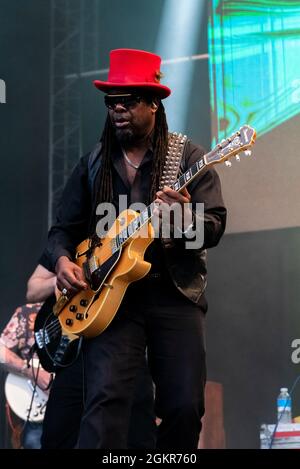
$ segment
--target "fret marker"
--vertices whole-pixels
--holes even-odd
[[[204,163],[202,159],[198,161],[197,161],[196,165],[197,164],[198,171],[199,170],[203,167]]]
[[[133,228],[131,224],[129,224],[128,227],[128,233],[130,237],[133,233]]]

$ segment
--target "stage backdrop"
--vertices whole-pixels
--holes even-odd
[[[0,141],[1,161],[0,184],[0,202],[1,224],[0,243],[2,247],[0,277],[1,305],[0,329],[2,330],[17,306],[25,303],[26,281],[36,265],[46,240],[47,228],[48,192],[48,127],[49,105],[49,47],[50,1],[29,0],[22,2],[15,0],[0,0],[0,78],[6,82],[6,104],[0,104]],[[3,394],[4,372],[0,372],[0,448],[9,446],[9,437],[5,424],[4,411],[5,399]]]
[[[212,131],[213,143],[229,135],[245,123],[255,127],[259,138],[252,158],[232,167],[232,171],[221,169],[225,197],[231,208],[232,214],[229,220],[227,232],[235,232],[300,226],[300,207],[299,188],[300,160],[299,155],[300,135],[298,130],[300,122],[300,29],[300,1],[253,0],[213,0],[209,24],[209,40],[212,122]]]
[[[226,442],[229,448],[258,448],[259,423],[275,421],[275,399],[281,386],[290,386],[299,371],[299,366],[291,363],[291,341],[300,336],[299,304],[300,262],[299,197],[296,184],[299,167],[297,156],[299,139],[297,107],[299,92],[298,40],[299,1],[255,1],[158,0],[151,2],[144,0],[75,0],[68,2],[61,0],[60,6],[66,5],[65,19],[77,3],[82,5],[82,15],[72,15],[72,21],[63,21],[80,32],[80,48],[70,47],[71,63],[80,63],[80,67],[72,69],[80,96],[80,125],[81,151],[73,154],[74,161],[91,149],[99,137],[106,115],[102,94],[93,87],[92,79],[107,79],[108,51],[118,47],[140,48],[160,53],[163,58],[164,83],[170,84],[174,92],[166,102],[170,129],[185,132],[195,141],[207,147],[247,123],[257,128],[258,140],[253,152],[253,158],[235,163],[231,169],[219,168],[229,215],[228,232],[219,247],[209,252],[209,268],[207,333],[208,379],[223,383]],[[17,305],[25,301],[26,282],[45,243],[47,224],[47,207],[49,104],[49,96],[50,30],[51,2],[36,0],[2,0],[0,22],[0,78],[5,80],[7,87],[7,104],[0,104],[2,168],[1,175],[2,253],[1,287],[2,328]],[[299,388],[293,398],[294,414],[300,415]],[[65,102],[65,116],[71,116],[74,104]],[[208,29],[207,6],[212,9]],[[70,77],[62,75],[66,85]]]
[[[300,111],[299,104],[300,92],[299,56],[300,34],[300,1],[259,0],[255,1],[212,0],[208,27],[211,110],[212,114],[212,144],[227,136],[246,123],[256,128],[258,138],[251,157],[241,157],[241,163],[233,161],[230,169],[221,166],[219,170],[228,211],[227,235],[218,248],[209,252],[208,373],[212,379],[223,382],[224,390],[226,443],[228,448],[254,448],[259,446],[259,427],[261,423],[274,423],[276,419],[276,398],[282,385],[290,388],[300,371],[299,365],[292,363],[292,341],[300,336],[299,294],[300,272],[300,204],[298,176],[300,172],[299,146],[300,142]],[[293,416],[300,415],[300,388],[298,384],[293,394]]]

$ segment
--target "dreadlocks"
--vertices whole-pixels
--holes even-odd
[[[112,124],[108,114],[101,139],[102,145],[102,153],[100,174],[96,184],[95,190],[96,198],[93,213],[95,215],[96,206],[100,203],[105,202],[112,202],[113,198],[112,169],[111,156],[117,142]],[[157,191],[159,187],[159,183],[163,170],[168,147],[168,129],[165,111],[163,104],[159,101],[159,106],[156,115],[153,139],[153,144],[154,150],[151,174],[151,183],[148,203],[154,200]]]
[[[165,111],[163,104],[162,105],[161,101],[159,107],[156,113],[156,118],[154,132],[154,153],[153,158],[152,169],[151,173],[152,177],[150,192],[150,198],[149,202],[153,201],[155,197],[157,191],[159,187],[159,183],[162,175],[168,148],[168,128]]]

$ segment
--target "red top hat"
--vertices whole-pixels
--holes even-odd
[[[161,98],[165,98],[171,94],[171,90],[167,87],[160,84],[161,73],[160,70],[161,58],[157,55],[146,51],[130,49],[117,49],[110,52],[110,67],[108,77],[108,81],[104,82],[104,81],[95,80],[94,85],[102,91],[107,92],[113,88],[143,88],[152,91]]]

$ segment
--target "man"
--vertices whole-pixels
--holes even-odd
[[[5,371],[19,375],[35,383],[43,390],[47,390],[51,379],[51,375],[41,368],[37,368],[28,364],[32,354],[31,350],[34,343],[34,333],[33,331],[35,318],[41,306],[40,302],[35,304],[27,304],[17,308],[0,336],[0,362]],[[21,444],[23,448],[30,449],[38,449],[41,445],[40,441],[42,430],[42,423],[29,421],[24,422],[21,438]]]
[[[148,249],[145,258],[153,264],[148,275],[128,288],[118,313],[109,326],[102,334],[84,342],[84,353],[86,384],[86,403],[78,440],[77,448],[126,448],[129,417],[135,377],[142,362],[147,345],[149,365],[156,388],[156,414],[161,420],[158,430],[156,447],[161,450],[170,449],[196,450],[204,408],[204,390],[206,373],[204,342],[204,317],[207,307],[204,293],[206,282],[206,269],[205,250],[217,244],[225,229],[226,213],[221,194],[219,178],[213,169],[204,170],[187,189],[177,192],[168,187],[158,190],[168,148],[168,129],[162,100],[170,95],[170,89],[160,83],[160,57],[149,52],[119,48],[111,52],[108,82],[94,81],[95,86],[106,93],[105,100],[108,113],[98,152],[83,157],[75,169],[65,188],[55,223],[51,230],[43,259],[48,268],[56,272],[58,288],[70,296],[89,285],[81,268],[73,262],[76,246],[88,236],[97,241],[95,233],[97,224],[96,208],[110,201],[119,212],[119,196],[126,195],[130,203],[137,202],[147,204],[155,200],[157,217],[162,218],[167,206],[177,205],[182,209],[180,223],[172,226],[171,240],[155,239]],[[188,141],[182,158],[181,167],[184,171],[203,156],[203,150]],[[204,220],[204,245],[195,249],[186,249],[186,240]],[[204,202],[204,217],[189,208],[190,203]],[[180,240],[174,235],[178,230],[183,234]]]
[[[44,420],[41,441],[43,449],[73,449],[77,441],[81,419],[83,413],[85,396],[84,389],[84,375],[82,353],[79,358],[66,367],[58,368],[51,387]],[[131,411],[128,439],[128,447],[134,449],[140,449],[153,448],[155,441],[155,420],[153,404],[153,386],[147,365],[145,362],[137,378],[133,403]],[[29,279],[27,286],[27,300],[34,302],[47,300],[47,305],[50,314],[54,303],[53,299],[56,283],[56,275],[39,263]]]

